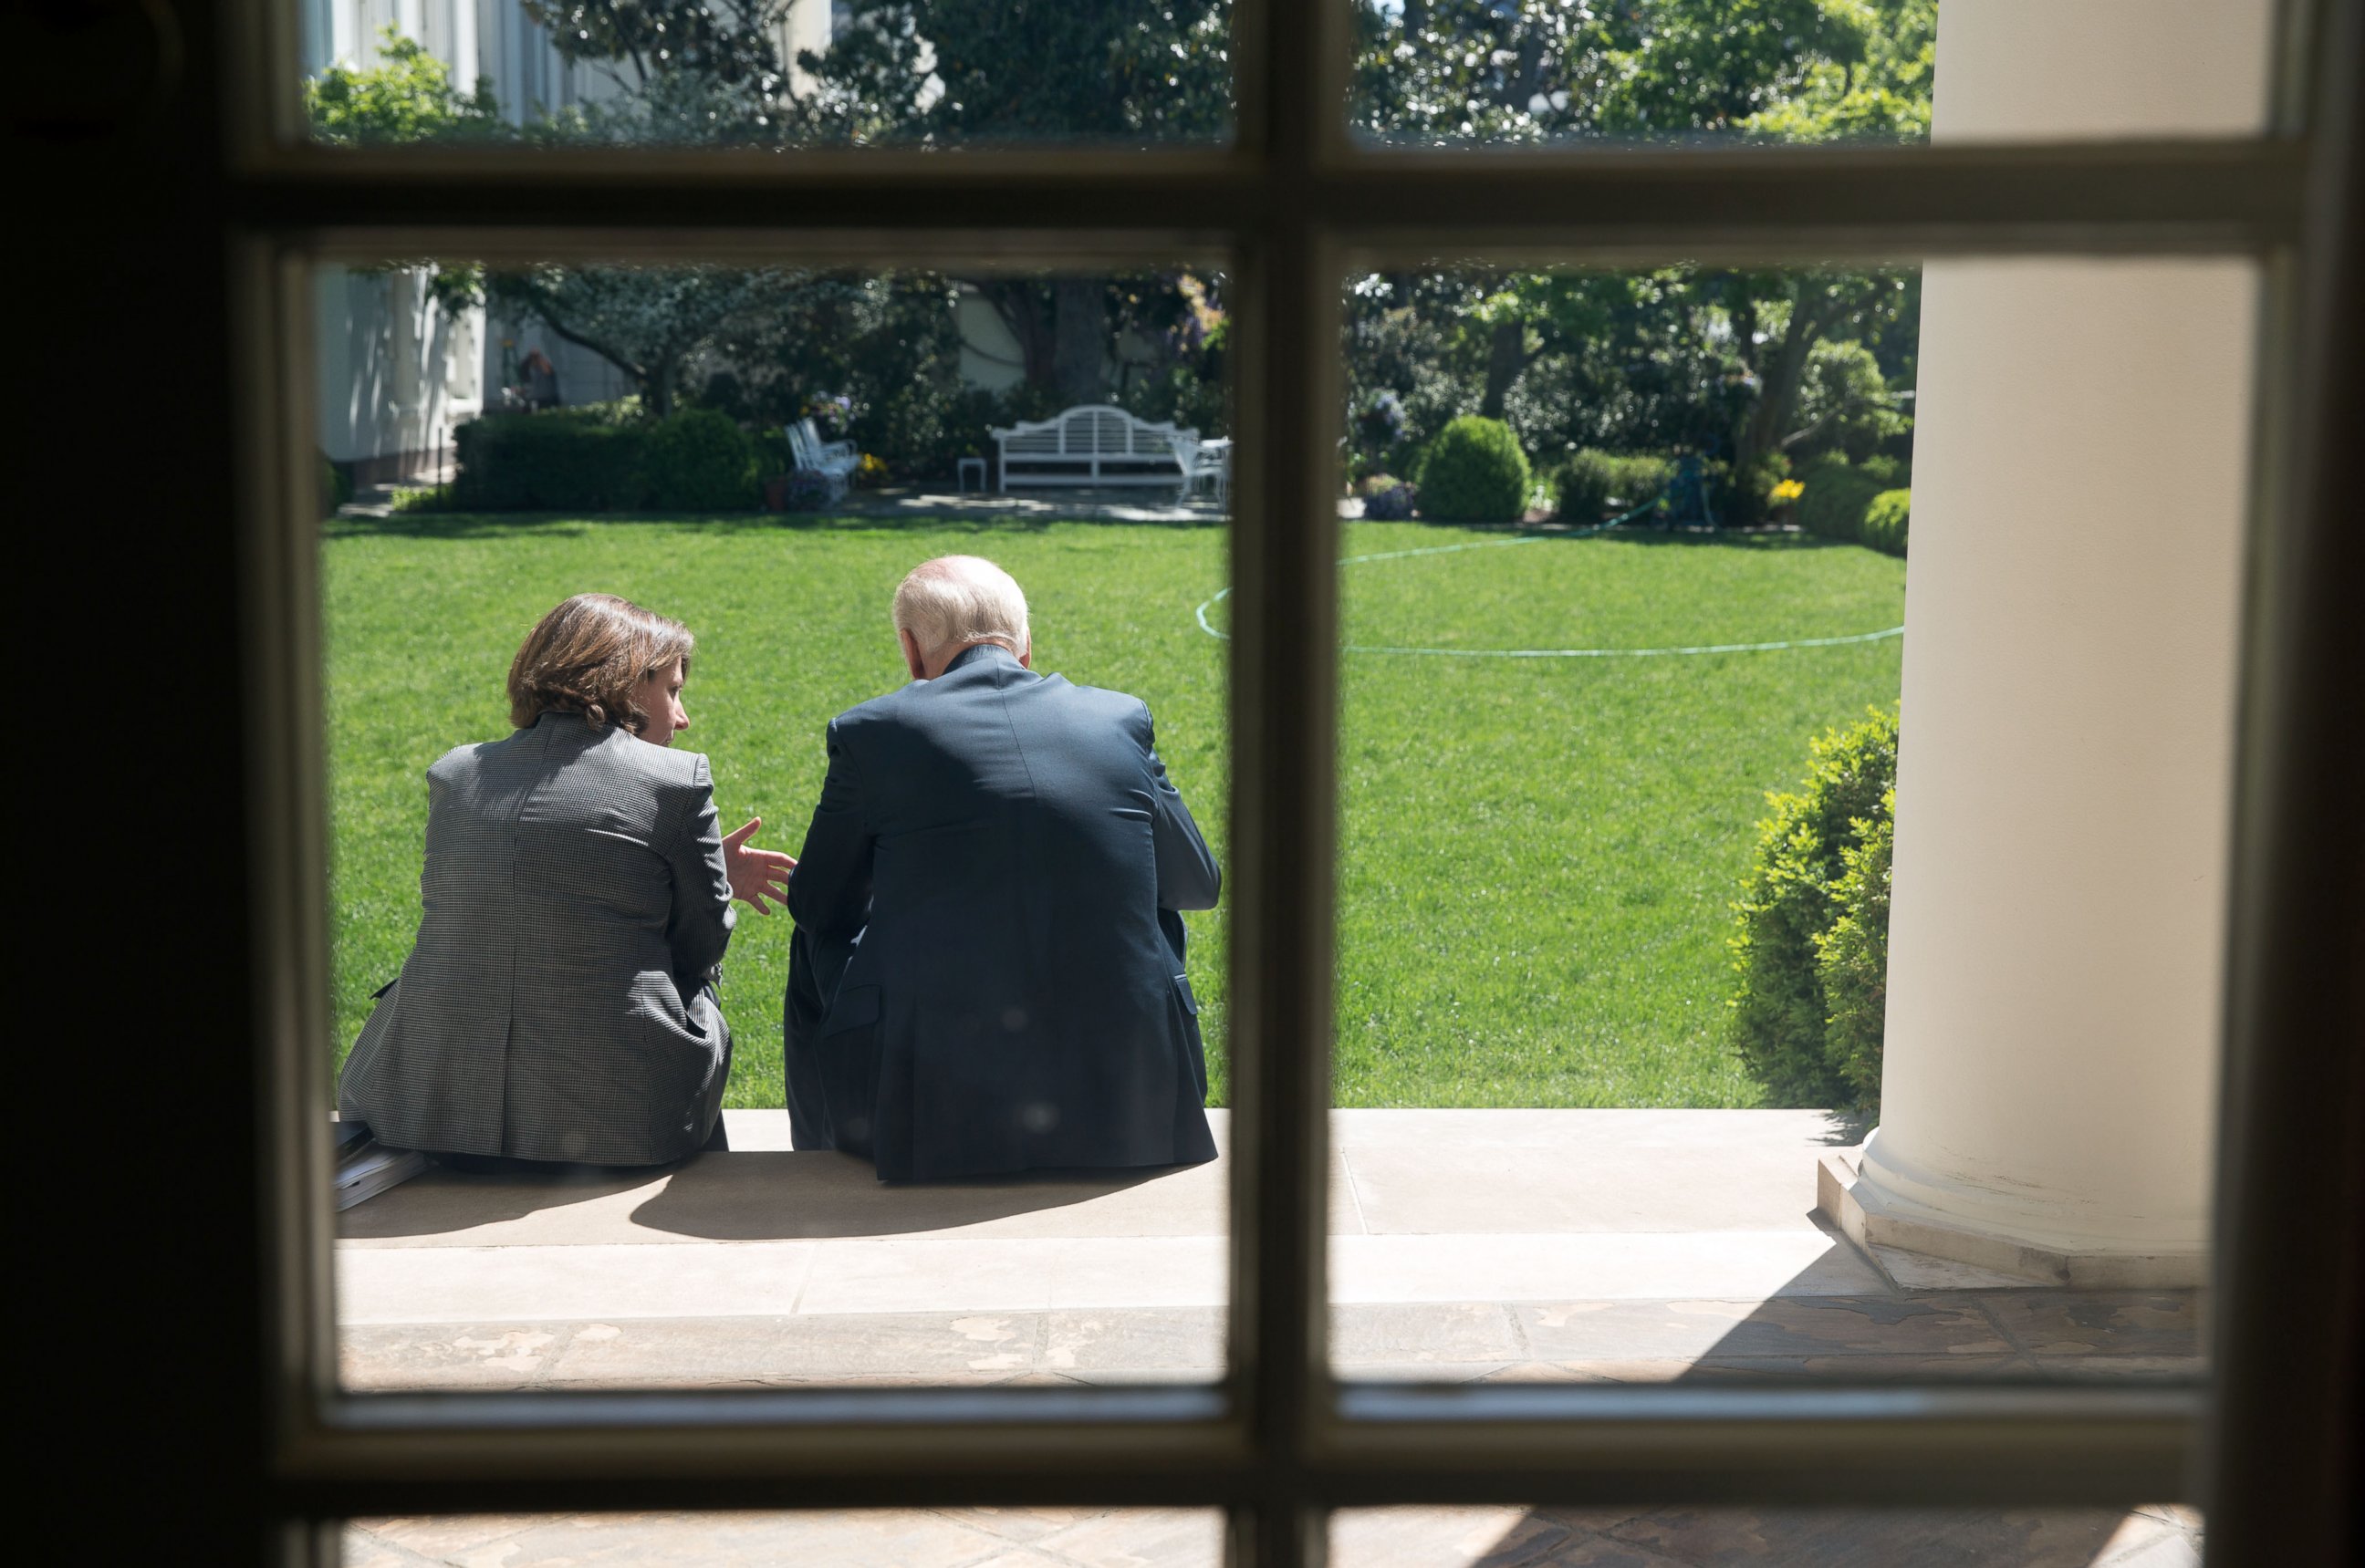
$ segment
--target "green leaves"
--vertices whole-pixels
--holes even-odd
[[[860,141],[910,141],[943,145],[994,141],[1048,140],[1140,143],[1220,140],[1230,135],[1232,117],[1227,0],[854,0],[847,21],[827,52],[801,54],[800,63],[819,84],[809,125],[816,136]]]
[[[305,84],[305,102],[314,138],[330,145],[360,147],[430,141],[483,142],[501,140],[510,134],[487,83],[480,82],[473,93],[455,88],[448,66],[390,24],[380,30],[377,47],[379,63],[365,71],[332,65]]]
[[[1617,6],[1572,4],[1567,0],[1439,0],[1405,4],[1363,0],[1354,66],[1353,126],[1374,139],[1420,145],[1463,140],[1535,142],[1579,136],[1661,140],[1715,134],[1810,141],[1844,136],[1917,140],[1927,135],[1936,0],[1629,0]]]
[[[1445,521],[1518,521],[1524,513],[1530,487],[1530,469],[1514,432],[1501,420],[1466,415],[1449,422],[1427,453],[1419,476],[1420,505],[1424,517]]]
[[[1730,1004],[1732,1045],[1773,1105],[1877,1109],[1899,712],[1875,709],[1864,721],[1811,740],[1809,776],[1799,792],[1768,794],[1771,814],[1760,823],[1756,858],[1734,911],[1735,929],[1729,940],[1740,982]]]

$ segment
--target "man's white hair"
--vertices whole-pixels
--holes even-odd
[[[993,563],[977,556],[954,555],[929,560],[912,570],[898,587],[893,599],[893,622],[899,632],[910,632],[923,656],[933,658],[952,648],[985,642],[1000,643],[1016,655],[1029,648],[1028,615],[1025,596],[1013,577]]]

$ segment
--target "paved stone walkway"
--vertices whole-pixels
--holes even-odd
[[[345,1378],[355,1389],[711,1386],[830,1382],[1088,1383],[1216,1378],[1221,1372],[1227,1162],[1172,1171],[936,1187],[883,1187],[857,1160],[788,1151],[782,1113],[730,1113],[733,1150],[649,1175],[488,1178],[432,1172],[342,1215],[337,1279]],[[2190,1292],[2068,1293],[1958,1271],[1950,1290],[1900,1291],[1812,1216],[1815,1155],[1846,1131],[1813,1112],[1361,1111],[1336,1114],[1331,1194],[1334,1359],[1349,1376],[1440,1380],[1664,1381],[1812,1375],[1994,1377],[2180,1374],[2198,1365],[2200,1305]]]
[[[337,1273],[345,1380],[357,1390],[778,1386],[805,1383],[1091,1383],[1215,1379],[1222,1369],[1227,1162],[1185,1170],[922,1188],[885,1188],[856,1160],[788,1151],[782,1114],[730,1113],[732,1150],[656,1173],[584,1178],[424,1176],[342,1216]],[[2198,1369],[2200,1302],[2191,1292],[2068,1293],[1956,1271],[1945,1289],[1900,1290],[1813,1217],[1815,1157],[1853,1134],[1817,1112],[1339,1112],[1331,1181],[1334,1360],[1349,1377],[1669,1383],[1709,1379],[2160,1376]],[[2180,1510],[1827,1511],[1665,1508],[1654,1510],[1386,1509],[1343,1514],[1333,1524],[1339,1568],[1661,1568],[1726,1563],[1973,1568],[2157,1568],[2198,1562],[2199,1519]],[[1197,1512],[973,1509],[824,1514],[520,1517],[358,1521],[346,1533],[348,1568],[542,1568],[772,1562],[868,1568],[1177,1568],[1220,1562],[1220,1525]]]
[[[1707,1568],[1738,1564],[1837,1568],[2198,1568],[2201,1522],[2191,1510],[1866,1510],[1396,1508],[1346,1512],[1332,1521],[1334,1568]],[[359,1520],[345,1530],[345,1568],[707,1568],[774,1562],[801,1568],[1216,1568],[1221,1562],[1221,1524],[1210,1512],[971,1508],[859,1513],[476,1517]]]

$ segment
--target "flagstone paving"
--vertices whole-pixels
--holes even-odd
[[[1667,1507],[1657,1509],[1384,1508],[1342,1512],[1331,1523],[1334,1568],[1721,1568],[1729,1564],[1838,1568],[2198,1568],[2202,1521],[2191,1509],[1835,1510]],[[792,1563],[801,1568],[1214,1568],[1221,1562],[1222,1525],[1213,1513],[1197,1511],[961,1508],[765,1514],[502,1516],[357,1520],[344,1530],[344,1568],[573,1568],[591,1562],[611,1568]]]
[[[890,1187],[845,1157],[788,1151],[783,1113],[732,1112],[731,1150],[656,1172],[491,1178],[434,1170],[342,1215],[337,1273],[344,1377],[354,1390],[673,1387],[846,1382],[1105,1383],[1215,1379],[1222,1372],[1228,1161],[1171,1171],[1074,1175],[958,1186]],[[2050,1287],[1899,1290],[1813,1215],[1815,1155],[1848,1131],[1819,1112],[1360,1111],[1335,1114],[1330,1209],[1333,1359],[1344,1376],[1373,1378],[1642,1382],[1825,1376],[1923,1379],[2185,1375],[2199,1366],[2201,1300],[2190,1291],[2069,1292]]]
[[[1078,1384],[1213,1380],[1223,1374],[1227,1161],[1190,1170],[934,1187],[884,1187],[856,1160],[789,1151],[781,1113],[730,1113],[731,1151],[653,1173],[495,1178],[432,1171],[340,1216],[337,1275],[344,1381],[354,1391],[773,1387],[821,1384]],[[1969,1273],[1952,1290],[1900,1290],[1813,1217],[1815,1157],[1852,1131],[1813,1112],[1368,1111],[1335,1114],[1331,1171],[1332,1355],[1346,1378],[1644,1383],[1825,1378],[1929,1380],[2189,1376],[2200,1369],[2202,1300],[2191,1291],[2067,1292]],[[1339,1568],[1661,1568],[1724,1563],[2161,1567],[2199,1562],[2200,1520],[2177,1509],[1941,1511],[1438,1509],[1358,1510],[1333,1521]],[[1036,1509],[913,1510],[767,1515],[618,1515],[357,1521],[344,1535],[348,1568],[543,1568],[789,1562],[867,1568],[1175,1568],[1220,1561],[1221,1526],[1207,1513]]]

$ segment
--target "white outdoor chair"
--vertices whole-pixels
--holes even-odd
[[[1233,442],[1231,438],[1215,438],[1194,442],[1187,455],[1181,453],[1178,442],[1178,455],[1184,456],[1182,497],[1187,501],[1202,480],[1212,480],[1214,495],[1219,505],[1227,504]]]
[[[859,464],[859,452],[853,442],[823,442],[811,418],[784,426],[797,470],[821,474],[828,484],[831,499],[844,496]]]

